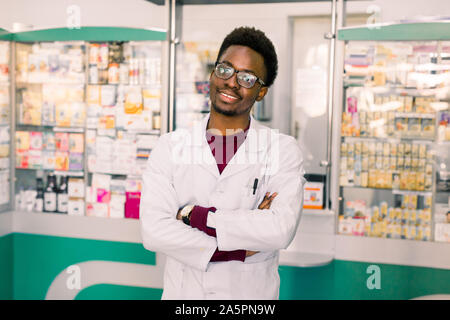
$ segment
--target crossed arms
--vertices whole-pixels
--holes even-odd
[[[163,253],[187,265],[204,271],[216,251],[226,251],[245,250],[245,255],[249,256],[258,251],[272,251],[286,248],[290,243],[295,235],[301,212],[303,197],[303,186],[304,182],[301,153],[294,139],[284,139],[280,145],[281,152],[289,148],[289,153],[280,153],[280,170],[269,178],[267,190],[276,190],[278,194],[267,195],[256,209],[252,210],[239,209],[235,210],[226,210],[218,208],[214,215],[216,237],[209,235],[205,232],[176,220],[176,214],[179,210],[176,191],[171,180],[174,170],[174,164],[168,160],[172,158],[169,137],[166,135],[161,137],[153,150],[143,177],[143,193],[141,199],[140,210],[141,230],[144,247],[149,250]]]

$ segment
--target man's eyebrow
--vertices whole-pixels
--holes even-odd
[[[254,74],[255,76],[255,72],[252,70],[247,69],[243,69],[237,70],[232,63],[226,60],[224,60],[220,63],[224,63],[228,65],[229,65],[238,71],[243,71]]]

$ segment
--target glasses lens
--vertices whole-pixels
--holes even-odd
[[[240,85],[246,88],[252,88],[254,85],[257,79],[258,78],[254,75],[249,73],[243,72],[239,72],[237,76],[238,82]]]
[[[215,71],[216,76],[222,79],[229,79],[234,73],[234,69],[231,67],[221,63],[216,66]]]

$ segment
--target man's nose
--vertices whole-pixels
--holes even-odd
[[[237,73],[235,72],[229,79],[225,80],[226,85],[231,88],[235,89],[239,89],[240,86],[237,80]]]

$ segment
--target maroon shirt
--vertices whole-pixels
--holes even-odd
[[[211,149],[213,156],[215,157],[219,172],[221,174],[240,146],[245,140],[250,126],[250,121],[248,127],[244,130],[232,135],[225,136],[215,135],[208,131],[206,133],[206,138]],[[195,206],[192,211],[190,220],[191,226],[204,232],[211,236],[216,237],[216,232],[214,228],[207,227],[207,219],[209,211],[215,212],[217,208],[213,207],[206,208],[199,206]],[[212,262],[236,260],[243,261],[245,260],[246,250],[221,251],[217,248],[210,261]]]

